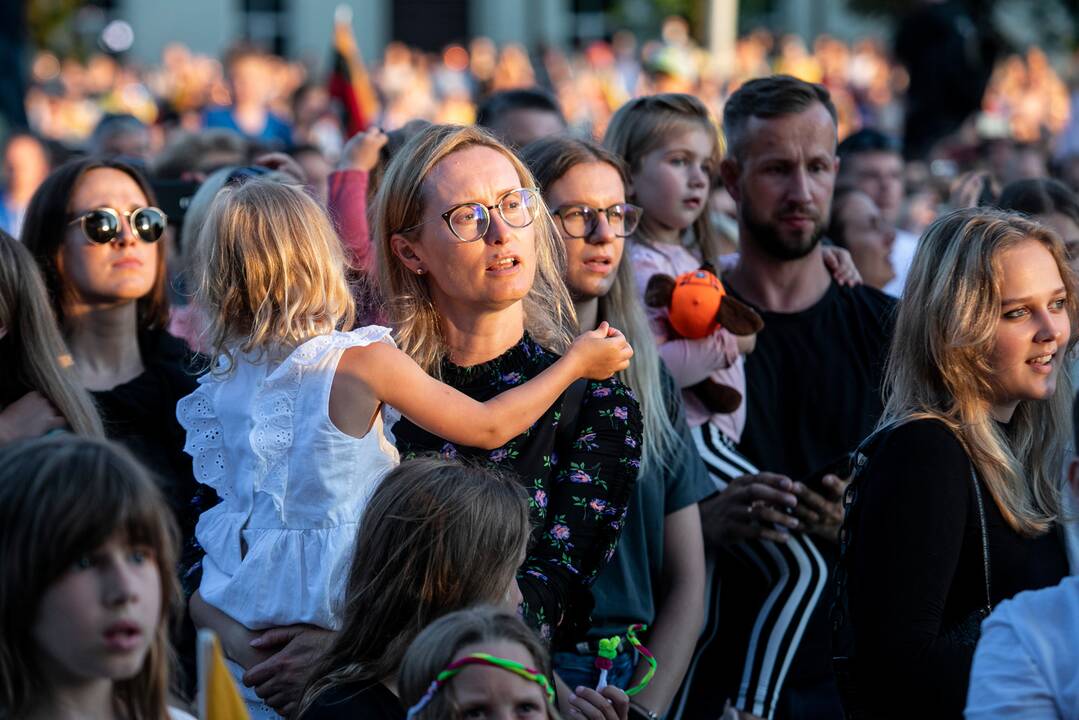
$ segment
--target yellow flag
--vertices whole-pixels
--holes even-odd
[[[218,638],[212,631],[204,629],[198,632],[199,707],[201,720],[250,720],[246,705],[225,662]]]

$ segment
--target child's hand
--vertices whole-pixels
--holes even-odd
[[[388,140],[387,135],[380,129],[375,126],[366,131],[358,133],[351,138],[344,146],[338,168],[344,170],[354,170],[369,171],[373,169],[379,160],[379,152]]]
[[[600,692],[582,686],[578,686],[569,700],[571,708],[568,715],[573,718],[586,718],[590,720],[627,720],[630,701],[625,692],[616,687],[608,685]]]
[[[576,359],[580,377],[592,380],[603,380],[628,367],[633,351],[624,335],[604,321],[594,330],[583,333],[577,337],[567,353]]]
[[[833,246],[822,245],[823,260],[826,267],[831,273],[836,282],[840,285],[853,287],[862,284],[862,278],[850,254],[846,249]]]
[[[30,391],[0,411],[0,446],[16,440],[37,437],[55,429],[64,427],[68,424],[65,419],[56,409],[49,400],[36,391]]]

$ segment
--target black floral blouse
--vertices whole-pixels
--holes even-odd
[[[564,403],[556,402],[529,430],[493,451],[457,446],[426,432],[404,418],[391,429],[403,460],[429,453],[480,460],[493,467],[514,471],[529,492],[533,532],[527,557],[517,576],[524,600],[524,618],[550,642],[556,629],[565,638],[587,628],[592,602],[589,588],[614,552],[637,477],[641,450],[642,424],[638,403],[630,390],[616,379],[588,383],[571,431],[558,431]],[[467,368],[445,363],[442,368],[443,381],[477,400],[485,401],[536,376],[559,358],[525,335],[520,342],[495,360]]]

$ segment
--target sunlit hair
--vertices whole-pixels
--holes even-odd
[[[185,271],[191,266],[202,228],[208,216],[214,200],[221,189],[232,182],[238,184],[249,179],[245,176],[240,180],[236,180],[237,172],[243,172],[245,166],[230,165],[219,169],[212,173],[199,185],[198,189],[191,198],[184,217],[177,243],[180,251],[181,266]],[[296,179],[280,171],[269,171],[260,177],[265,180],[282,182],[286,184],[296,184]]]
[[[643,157],[669,143],[675,138],[693,129],[703,129],[714,142],[710,159],[712,178],[718,170],[723,153],[717,122],[705,105],[697,98],[688,94],[668,93],[637,98],[624,104],[612,117],[603,140],[604,147],[623,159],[628,167],[631,178],[640,171]],[[692,233],[704,262],[717,266],[721,250],[720,241],[704,208],[701,212],[691,226]],[[647,208],[632,240],[649,244],[652,225]],[[710,178],[709,191],[714,189]]]
[[[498,643],[514,643],[520,645],[532,659],[527,665],[553,682],[550,660],[543,644],[535,633],[515,614],[489,607],[476,607],[451,613],[433,622],[417,636],[404,656],[398,681],[402,702],[405,707],[413,707],[427,693],[432,683],[464,648],[479,645],[482,651],[498,656],[494,650],[483,646]],[[464,720],[465,715],[455,699],[454,682],[452,678],[415,717],[419,720]],[[556,709],[545,703],[548,718],[559,718]]]
[[[114,682],[114,701],[118,716],[138,720],[166,720],[166,703],[171,663],[167,624],[181,601],[175,572],[178,532],[169,509],[148,472],[123,447],[106,440],[60,435],[13,443],[0,449],[0,598],[0,715],[6,718],[22,718],[51,698],[50,676],[32,634],[43,595],[83,555],[94,552],[115,536],[152,549],[158,570],[162,602],[161,615],[143,666],[132,678]]]
[[[406,648],[421,630],[441,615],[477,604],[500,602],[514,574],[530,531],[528,496],[517,480],[486,469],[435,458],[421,458],[403,462],[383,479],[373,494],[360,524],[340,615],[342,624],[333,644],[316,669],[304,697],[301,711],[323,692],[339,685],[380,680],[397,675]]]
[[[37,267],[27,249],[5,232],[0,231],[0,327],[5,331],[0,340],[0,406],[10,404],[29,391],[37,391],[49,401],[66,420],[71,430],[80,435],[103,437],[101,420],[90,396],[80,385],[50,306],[48,296]]]
[[[256,361],[296,347],[304,341],[342,327],[351,328],[354,316],[354,305],[345,276],[345,262],[341,245],[323,209],[300,188],[258,178],[220,190],[214,201],[194,249],[193,272],[196,279],[195,301],[209,313],[208,337],[213,356],[226,359],[218,368],[230,368],[237,353],[252,353]]]
[[[624,254],[608,293],[598,298],[598,321],[606,321],[623,332],[634,349],[634,359],[627,369],[619,373],[619,379],[630,387],[640,402],[644,425],[642,456],[642,477],[646,477],[664,467],[678,462],[684,444],[672,424],[666,401],[659,354],[636,285],[631,262]],[[624,183],[628,180],[624,163],[615,155],[592,141],[556,136],[535,141],[521,150],[520,155],[535,177],[541,192],[548,194],[554,184],[575,166],[590,163],[604,163],[615,169]]]
[[[531,174],[519,159],[489,133],[480,128],[449,125],[434,125],[420,131],[394,157],[386,169],[372,208],[372,242],[376,244],[379,283],[388,316],[396,331],[399,346],[427,372],[437,377],[447,352],[437,308],[433,305],[426,277],[410,272],[393,252],[390,240],[395,233],[421,222],[426,206],[427,176],[437,164],[453,153],[477,146],[490,148],[503,155],[515,169],[522,187],[536,187]],[[564,283],[565,251],[557,229],[542,200],[533,224],[537,266],[533,286],[524,299],[525,328],[540,345],[557,353],[565,352],[572,340],[570,329],[576,322],[573,306]],[[418,229],[411,232],[418,238]]]
[[[1010,527],[1027,537],[1045,532],[1061,513],[1060,472],[1070,419],[1072,391],[1067,372],[1058,369],[1055,395],[1046,401],[1021,401],[1005,430],[990,415],[990,400],[995,394],[991,357],[1002,312],[1000,252],[1033,238],[1053,255],[1067,290],[1067,312],[1072,328],[1069,349],[1076,341],[1075,329],[1079,311],[1076,281],[1066,263],[1060,239],[1051,231],[1017,214],[982,208],[958,210],[935,221],[922,236],[907,278],[898,314],[885,376],[886,406],[879,425],[884,428],[912,419],[932,418],[944,422],[962,443]]]
[[[96,169],[113,169],[128,175],[135,183],[145,197],[148,205],[157,205],[154,194],[146,178],[134,167],[117,160],[90,157],[72,160],[53,170],[34,194],[28,207],[20,236],[21,241],[31,252],[41,271],[55,313],[62,329],[65,325],[64,304],[69,301],[72,290],[62,276],[58,262],[62,246],[69,230],[81,233],[77,226],[69,227],[72,212],[88,208],[73,208],[70,204],[72,195],[86,174]],[[163,239],[157,243],[157,263],[154,282],[149,292],[137,301],[138,331],[164,329],[168,323],[169,309],[166,274],[167,257],[167,244]]]

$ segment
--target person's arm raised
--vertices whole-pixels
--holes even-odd
[[[405,353],[385,343],[351,348],[344,353],[335,376],[333,392],[348,391],[352,381],[358,384],[354,391],[368,393],[383,402],[388,403],[421,428],[450,442],[488,450],[497,448],[524,432],[550,408],[569,385],[579,378],[605,379],[627,366],[633,351],[622,334],[602,322],[600,328],[579,335],[565,356],[527,383],[506,391],[486,402],[480,402],[429,376]]]

